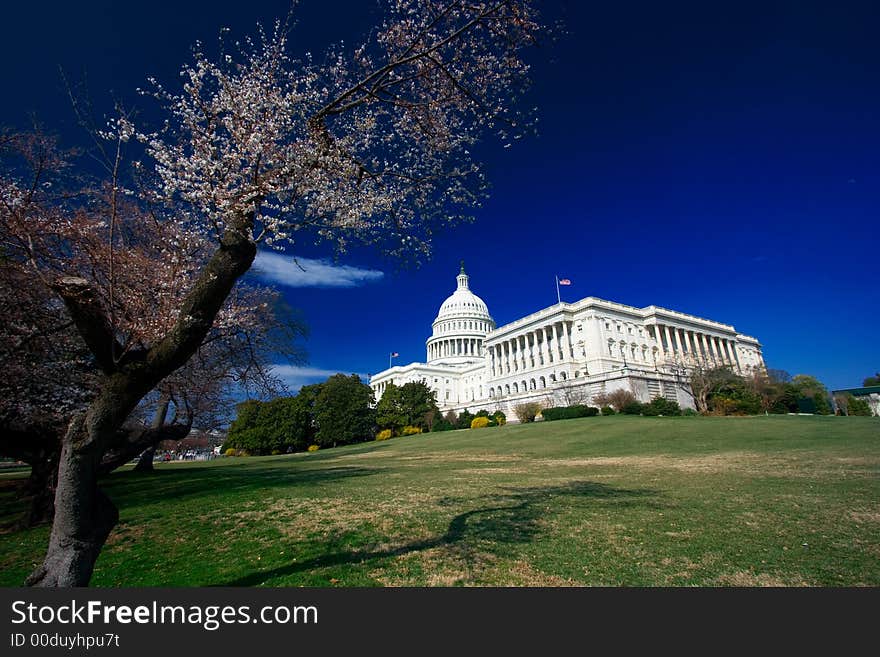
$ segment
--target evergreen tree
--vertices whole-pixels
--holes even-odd
[[[322,385],[315,402],[317,431],[315,438],[317,444],[321,446],[333,446],[363,441],[373,437],[375,426],[375,411],[373,407],[373,392],[369,385],[363,383],[357,375],[346,376],[341,373],[331,377]]]

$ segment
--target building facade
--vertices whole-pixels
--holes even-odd
[[[462,264],[455,291],[441,305],[426,344],[426,362],[392,367],[371,377],[370,384],[378,401],[390,382],[398,386],[413,381],[425,381],[435,393],[440,410],[501,410],[513,420],[513,408],[522,402],[537,401],[548,407],[579,403],[590,404],[594,396],[620,389],[630,390],[643,402],[660,395],[685,407],[694,407],[689,381],[692,368],[726,366],[741,374],[764,366],[760,342],[753,337],[738,333],[733,326],[654,306],[638,308],[591,297],[572,303],[559,303],[497,328],[485,302],[470,290],[469,278]]]

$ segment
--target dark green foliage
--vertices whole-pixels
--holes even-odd
[[[237,405],[237,417],[230,427],[223,451],[230,448],[245,450],[251,454],[261,455],[305,450],[312,441],[315,433],[312,408],[317,386],[308,386],[296,397],[280,397],[267,402],[250,400]]]
[[[435,394],[424,381],[408,382],[399,388],[403,413],[406,419],[406,425],[417,426],[423,429],[427,429],[426,422],[426,417],[429,413],[438,411]]]
[[[375,411],[372,407],[373,403],[373,392],[369,385],[363,383],[357,375],[346,376],[340,373],[331,377],[322,385],[315,404],[315,421],[318,428],[314,441],[322,447],[348,444],[372,439],[375,432]]]
[[[432,432],[440,432],[454,430],[456,426],[447,421],[444,416],[435,421],[432,428]]]
[[[642,411],[643,404],[637,401],[629,401],[621,408],[620,413],[626,415],[640,415]]]
[[[458,416],[456,424],[456,428],[461,429],[470,429],[471,423],[475,416],[466,409]]]
[[[799,410],[799,412],[812,412],[816,414],[825,415],[831,414],[831,405],[829,401],[829,394],[825,386],[814,377],[807,375],[798,375],[793,377],[789,385],[793,386],[798,394],[798,408],[808,408],[812,406],[814,410],[810,411]],[[805,398],[811,400],[812,404],[802,402],[801,400]]]
[[[610,406],[601,406],[600,411],[601,415],[604,416],[615,415],[615,410]]]
[[[692,417],[699,416],[699,413],[693,408],[686,408],[682,410],[682,415],[688,417]]]
[[[567,407],[556,407],[544,409],[542,412],[545,421],[550,421],[583,417],[591,417],[596,416],[600,413],[598,408],[581,405],[575,405]]]
[[[848,415],[853,416],[871,416],[872,412],[869,404],[866,400],[849,395],[848,406]]]
[[[500,426],[506,424],[506,416],[501,410],[497,410],[492,414],[492,418],[495,423]]]
[[[681,415],[681,409],[678,403],[674,401],[670,401],[663,397],[654,397],[648,404],[643,405],[642,414],[646,416],[676,416]]]
[[[391,429],[393,435],[400,435],[403,426],[407,424],[407,417],[403,408],[403,402],[400,388],[393,383],[389,383],[383,393],[382,397],[379,401],[376,407],[376,421],[379,428],[384,429]]]
[[[880,371],[873,376],[866,377],[863,381],[863,386],[866,387],[880,386]]]
[[[432,430],[433,425],[437,423],[438,410],[434,393],[423,381],[407,383],[399,387],[391,383],[386,389],[376,408],[376,422],[381,429],[392,429],[395,435],[399,435],[404,426],[417,426],[424,430]]]

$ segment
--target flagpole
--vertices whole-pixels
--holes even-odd
[[[558,275],[555,276],[556,284],[557,297],[558,303],[562,304],[561,303],[561,300],[559,288],[559,282]]]

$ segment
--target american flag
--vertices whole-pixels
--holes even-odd
[[[397,352],[392,352],[390,355],[390,357],[399,357],[399,353]]]
[[[558,282],[559,285],[567,286],[571,285],[571,283],[570,279],[564,278],[565,279],[560,279]]]

